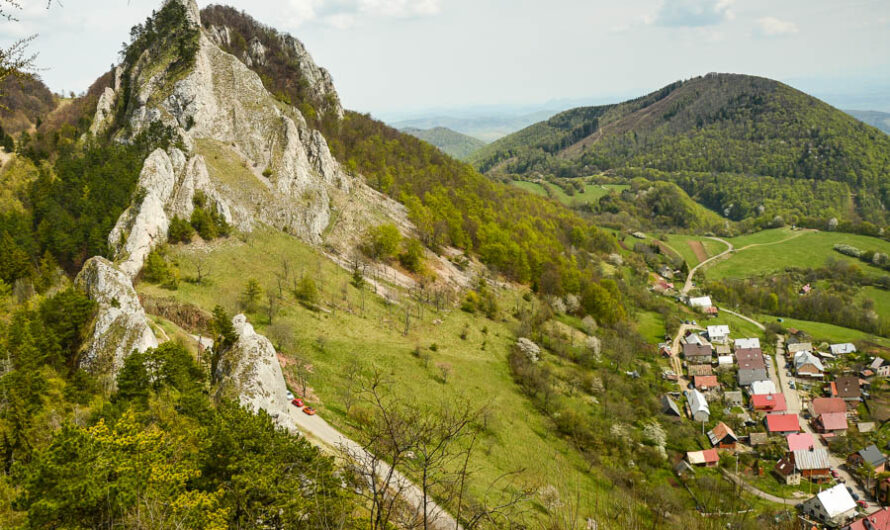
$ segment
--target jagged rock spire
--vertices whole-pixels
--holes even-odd
[[[200,14],[200,10],[195,0],[165,0],[163,5],[165,6],[171,2],[177,2],[183,5],[186,9],[188,19],[190,23],[199,28],[201,24]]]

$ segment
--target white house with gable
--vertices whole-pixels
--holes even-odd
[[[827,525],[836,526],[841,526],[856,514],[856,503],[843,483],[825,490],[803,503],[801,507],[804,514]]]

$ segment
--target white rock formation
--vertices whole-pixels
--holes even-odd
[[[157,346],[158,342],[148,323],[146,315],[133,288],[130,277],[103,257],[93,257],[87,261],[75,280],[75,286],[98,304],[98,312],[89,338],[86,343],[81,365],[86,369],[99,373],[116,374],[122,366],[124,358],[135,350],[141,352]]]
[[[90,132],[94,135],[101,133],[109,123],[112,117],[116,94],[114,89],[110,87],[106,87],[104,91],[100,96],[97,103],[97,107],[93,121],[90,127]]]
[[[291,430],[296,430],[296,426],[290,416],[292,406],[287,398],[287,389],[284,377],[273,345],[265,336],[256,333],[244,314],[239,314],[233,318],[232,323],[239,337],[234,346],[221,357],[217,369],[217,376],[220,381],[220,392],[224,395],[232,395],[237,396],[241,404],[255,411],[262,409],[271,415],[278,424]]]

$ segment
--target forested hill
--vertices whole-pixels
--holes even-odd
[[[401,129],[401,131],[416,137],[429,143],[437,147],[444,152],[458,159],[464,160],[477,150],[486,145],[484,141],[478,139],[458,132],[445,127],[435,127],[428,129],[423,129],[408,127]]]
[[[733,176],[768,176],[780,180],[809,179],[816,189],[822,181],[841,182],[840,194],[855,191],[855,203],[846,208],[842,199],[835,205],[838,216],[858,216],[879,224],[886,224],[888,214],[882,205],[890,203],[890,139],[886,134],[811,96],[771,79],[735,74],[712,74],[674,83],[641,98],[613,105],[572,109],[492,143],[474,154],[471,160],[481,171],[494,174],[527,174],[537,172],[559,176],[585,176],[600,170],[619,168],[646,168],[668,173],[693,195],[697,172],[703,180],[717,173]],[[722,181],[717,181],[705,202],[714,209],[726,209],[731,201],[727,196],[746,185],[731,177],[732,188],[721,189]]]

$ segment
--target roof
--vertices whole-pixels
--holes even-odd
[[[717,449],[711,449],[687,452],[687,459],[692,464],[696,464],[715,463],[719,461],[719,455]]]
[[[687,358],[692,357],[711,357],[713,352],[711,346],[702,344],[687,343],[683,345],[683,353]]]
[[[705,397],[702,393],[695,389],[686,391],[687,402],[693,415],[702,411],[709,414],[709,408]]]
[[[734,360],[732,356],[733,355],[721,355],[719,356],[718,357],[718,365],[723,366],[730,366],[734,364]]]
[[[883,508],[866,516],[856,520],[844,527],[843,530],[890,530],[890,508],[884,506]],[[868,525],[866,525],[866,518],[868,521]]]
[[[790,353],[795,353],[801,351],[812,351],[813,347],[812,343],[808,342],[800,342],[794,343],[790,342],[787,346],[787,351]]]
[[[823,429],[831,431],[836,430],[847,430],[847,420],[845,412],[832,412],[830,413],[825,413],[819,416],[819,420],[822,425]]]
[[[768,442],[768,434],[764,432],[754,432],[749,434],[749,444],[754,445],[764,444]]]
[[[694,386],[697,388],[714,388],[720,386],[716,375],[706,375],[704,376],[693,376]]]
[[[884,359],[880,357],[875,357],[871,364],[869,366],[872,370],[876,370],[881,367],[884,363]]]
[[[693,297],[689,299],[689,305],[693,307],[709,307],[713,305],[710,296],[703,296],[701,297]]]
[[[713,370],[710,364],[701,364],[699,365],[689,365],[687,371],[690,376],[706,376],[713,375]]]
[[[787,455],[778,461],[775,467],[776,472],[783,476],[788,476],[796,473],[796,469],[792,457]]]
[[[860,394],[859,379],[857,376],[839,376],[836,380],[837,392],[839,398],[859,398]]]
[[[807,365],[812,365],[821,372],[824,371],[824,367],[820,359],[819,359],[809,351],[799,351],[794,354],[794,364],[796,371]]]
[[[873,467],[876,467],[886,462],[886,458],[873,443],[857,452],[864,462],[867,463]]]
[[[662,402],[663,412],[672,414],[677,416],[681,416],[680,409],[670,396],[666,395],[662,395]]]
[[[759,338],[738,338],[740,339],[735,339],[734,344],[735,349],[760,348],[760,343]]]
[[[727,344],[722,344],[718,343],[718,344],[713,345],[715,352],[719,355],[731,355],[731,347]]]
[[[833,518],[856,509],[856,504],[844,484],[839,484],[835,486],[823,491],[816,496],[819,502],[823,507],[825,513],[831,518]]]
[[[827,450],[821,447],[810,449],[793,451],[793,456],[796,468],[802,471],[809,470],[818,470],[827,469],[831,467]]]
[[[858,422],[857,425],[857,429],[860,433],[864,433],[873,432],[875,429],[875,422]]]
[[[748,348],[744,349],[736,349],[735,356],[740,368],[755,369],[766,367],[765,361],[762,352],[759,348]]]
[[[686,344],[702,344],[707,345],[710,343],[705,339],[698,333],[691,333],[685,337],[683,343]]]
[[[740,368],[738,372],[738,380],[740,386],[746,386],[758,381],[767,380],[768,378],[765,368],[749,369]],[[770,393],[775,393],[775,389]]]
[[[786,438],[788,445],[789,451],[807,450],[815,446],[815,442],[811,433],[805,432],[800,433],[793,433],[786,436]]]
[[[799,420],[797,414],[777,414],[767,415],[766,420],[767,430],[770,432],[796,432],[800,430]]]
[[[706,327],[709,338],[720,337],[724,337],[730,334],[730,329],[728,325],[710,325]]]
[[[708,436],[712,444],[715,445],[731,437],[732,442],[736,442],[738,438],[730,427],[720,421],[713,429],[708,432]]]
[[[831,413],[846,412],[846,403],[843,399],[837,398],[828,398],[820,397],[818,398],[814,398],[811,403],[811,411],[814,416],[819,416],[826,413]]]
[[[755,410],[766,410],[776,412],[781,412],[787,410],[785,395],[778,393],[772,394],[758,394],[752,396],[752,405]]]
[[[770,380],[758,380],[751,383],[751,387],[750,392],[751,395],[766,394],[777,394],[775,383]]]
[[[857,351],[855,346],[851,343],[841,343],[839,344],[831,344],[830,349],[831,353],[835,355],[853,353]]]

